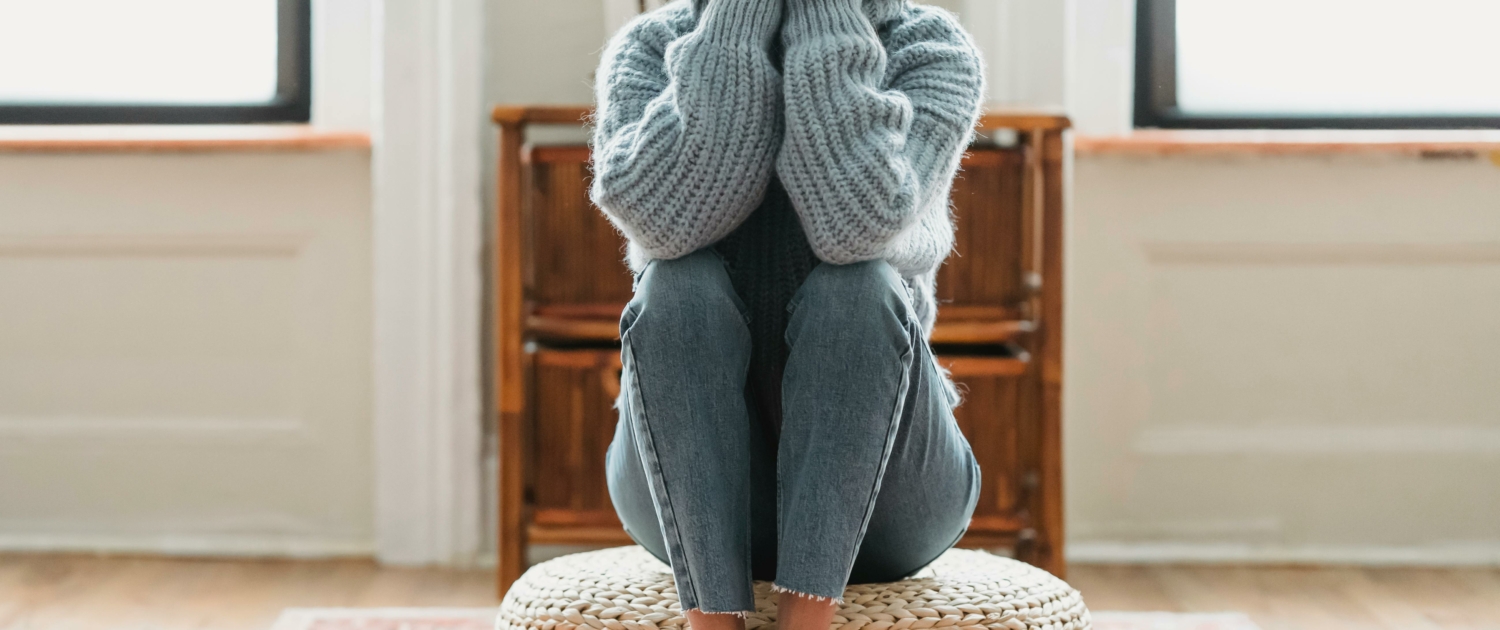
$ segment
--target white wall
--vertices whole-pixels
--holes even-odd
[[[1423,159],[1413,156],[1078,156],[1075,163],[1068,252],[1066,446],[1069,554],[1078,560],[1198,560],[1384,563],[1500,564],[1500,334],[1494,315],[1500,307],[1500,157],[1479,155]],[[1122,134],[1131,130],[1133,1],[1076,0],[1066,102],[1081,133]]]
[[[525,0],[503,0],[487,4],[486,24],[487,68],[487,96],[498,102],[533,103],[578,103],[591,101],[593,72],[605,39],[604,12],[601,0],[553,0],[545,3],[529,2]]]
[[[946,2],[930,2],[956,12],[985,55],[987,68],[987,100],[995,104],[1010,104],[1059,109],[1065,105],[1068,50],[1068,22],[1074,0],[950,0]]]
[[[1067,109],[1078,132],[1088,134],[1126,134],[1132,127],[1132,96],[1134,64],[1134,0],[1071,0],[1076,6],[1066,24],[1064,37],[1070,42],[1067,61],[1064,65]]]
[[[373,116],[373,82],[376,77],[373,64],[376,42],[373,31],[375,4],[369,0],[315,0],[313,4],[313,45],[314,81],[311,123],[320,128],[366,130],[371,129]]]
[[[371,551],[369,179],[369,155],[361,149],[318,152],[46,154],[0,153],[0,385],[0,548],[297,555],[355,554]]]
[[[1068,290],[1066,430],[1070,554],[1084,560],[1237,560],[1500,564],[1500,325],[1500,168],[1486,160],[1430,160],[1393,156],[1295,157],[1077,157]]]
[[[0,385],[0,548],[274,555],[368,554],[374,551],[371,424],[371,177],[367,149],[168,152],[0,153]],[[372,11],[366,0],[317,0],[314,4],[314,127],[365,131],[371,127]]]

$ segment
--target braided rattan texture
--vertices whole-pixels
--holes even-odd
[[[849,585],[830,630],[923,630],[940,627],[955,630],[1089,630],[1090,616],[1078,592],[1062,581],[1030,565],[980,551],[952,549],[912,578],[898,582]],[[514,584],[503,599],[496,630],[658,630],[687,628],[669,568],[637,545],[564,556],[532,567]],[[778,595],[767,581],[755,583],[756,612],[747,616],[746,630],[774,630]]]

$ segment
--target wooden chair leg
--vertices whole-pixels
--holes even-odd
[[[503,598],[510,587],[526,569],[526,544],[522,478],[524,473],[520,453],[504,453],[508,450],[520,451],[519,447],[507,449],[502,446],[500,482],[500,510],[498,543],[497,596]],[[513,426],[519,429],[520,417],[506,417],[502,414],[501,427]],[[510,436],[502,435],[502,445],[509,436],[519,437],[519,430],[510,432]]]
[[[1043,288],[1041,314],[1043,319],[1041,360],[1042,400],[1041,418],[1042,430],[1040,442],[1042,509],[1040,566],[1062,580],[1066,578],[1064,526],[1062,456],[1063,319],[1064,265],[1064,144],[1061,130],[1045,133],[1042,144],[1043,198],[1042,252]]]
[[[496,221],[494,290],[495,298],[495,366],[499,448],[499,522],[497,588],[501,598],[525,568],[524,494],[525,490],[524,451],[524,424],[526,413],[522,318],[523,302],[522,272],[521,195],[522,175],[521,156],[524,128],[519,122],[501,122],[498,168],[498,216]]]

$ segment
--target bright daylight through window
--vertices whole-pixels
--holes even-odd
[[[1424,118],[1427,126],[1488,126],[1482,119],[1500,117],[1500,1],[1492,0],[1174,0],[1142,0],[1143,45],[1142,67],[1152,121],[1167,127],[1182,121],[1225,119],[1302,119],[1314,127],[1317,119],[1385,119],[1394,126]]]
[[[306,120],[306,0],[0,0],[0,122],[249,122],[257,120]]]

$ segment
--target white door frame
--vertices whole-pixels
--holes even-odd
[[[476,561],[481,539],[481,244],[481,144],[485,127],[482,104],[483,0],[381,0],[376,4],[373,151],[374,338],[373,342],[376,551],[380,561],[395,564],[467,564]]]

